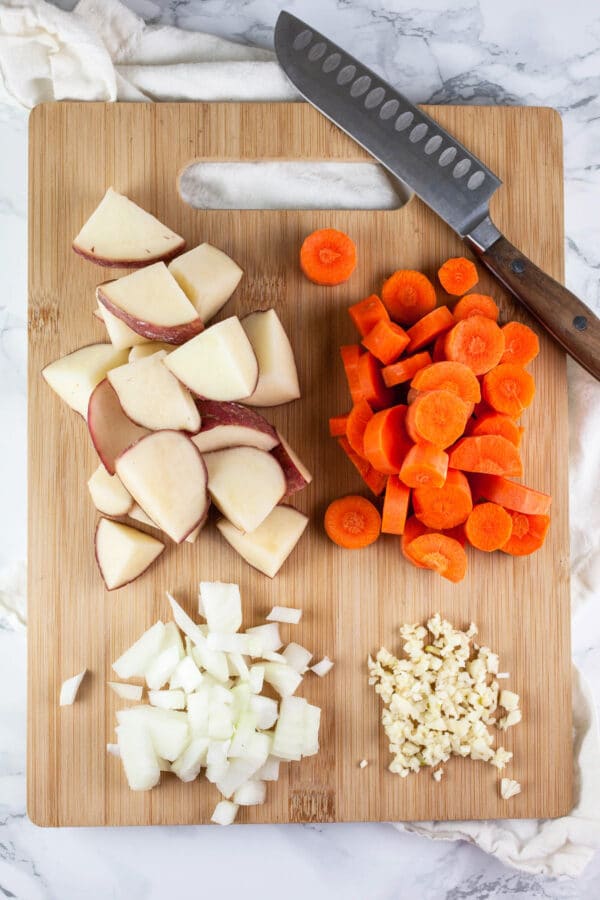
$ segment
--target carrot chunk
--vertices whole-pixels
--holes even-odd
[[[387,479],[385,475],[374,470],[370,463],[354,451],[350,445],[346,437],[339,437],[338,443],[344,452],[355,467],[363,480],[376,496],[382,493],[386,485]]]
[[[499,413],[489,412],[476,419],[472,420],[468,427],[468,435],[475,436],[490,434],[499,435],[507,439],[517,447],[521,446],[520,445],[524,429],[516,424],[513,419],[506,415]]]
[[[373,408],[377,410],[386,408],[392,404],[394,400],[394,394],[385,384],[383,380],[381,368],[374,356],[371,353],[367,352],[360,357],[358,364],[358,373],[361,391],[364,398]]]
[[[410,489],[400,481],[397,475],[390,475],[387,482],[383,506],[381,531],[384,533],[402,535],[404,531],[407,516],[410,497]]]
[[[355,452],[364,457],[364,434],[369,422],[373,417],[373,412],[369,404],[364,400],[360,400],[353,408],[348,416],[346,432],[346,436],[350,445]]]
[[[379,411],[368,421],[364,435],[364,456],[374,469],[385,474],[393,475],[399,472],[405,457],[412,445],[405,428],[407,409],[406,405],[396,405],[385,410]]]
[[[484,400],[496,411],[517,418],[531,403],[535,394],[535,382],[532,376],[521,366],[510,363],[503,363],[486,373],[483,379],[482,392]]]
[[[349,236],[339,230],[328,228],[315,231],[306,237],[300,251],[300,266],[305,276],[312,282],[320,285],[331,286],[337,285],[347,281],[355,269],[357,260],[355,244]]]
[[[504,552],[514,556],[524,556],[533,553],[543,545],[550,523],[550,517],[546,515],[535,515],[507,510],[512,519],[512,532],[510,538],[501,548]]]
[[[363,339],[362,345],[370,352],[383,364],[387,365],[398,359],[409,344],[410,338],[402,327],[390,321],[380,320]]]
[[[360,345],[347,345],[340,347],[340,352],[349,389],[353,403],[359,403],[364,397],[360,384],[360,380],[358,367],[360,358],[362,351]]]
[[[329,538],[338,546],[348,549],[358,549],[363,548],[375,542],[379,536],[381,528],[381,518],[377,509],[369,500],[357,495],[349,495],[333,501],[327,508],[324,519],[324,527]]]
[[[465,530],[464,523],[463,523],[449,529],[442,529],[441,533],[453,538],[456,540],[464,547],[467,541]]]
[[[431,364],[432,360],[429,352],[421,352],[386,367],[382,369],[382,376],[386,386],[391,387],[405,382],[411,380],[420,369]]]
[[[462,363],[447,361],[442,361],[421,369],[414,377],[411,383],[411,387],[419,391],[443,390],[448,391],[458,396],[463,400],[470,403],[478,403],[481,399],[481,392],[478,379],[470,368]]]
[[[421,443],[414,445],[407,453],[399,473],[399,477],[407,486],[415,488],[421,486],[428,485],[441,488],[446,479],[448,468],[448,454],[443,450],[431,444]]]
[[[537,356],[539,352],[539,340],[537,334],[527,326],[519,322],[513,321],[507,323],[502,329],[505,339],[505,350],[501,359],[501,363],[508,363],[525,366]]]
[[[479,315],[474,315],[458,322],[447,334],[445,344],[445,354],[447,359],[468,365],[476,375],[482,375],[497,366],[504,351],[505,345],[505,339],[502,331],[496,323],[490,319]]]
[[[406,331],[410,341],[406,351],[412,353],[423,348],[426,345],[433,342],[439,336],[447,332],[454,325],[454,318],[447,306],[439,306],[424,316]]]
[[[465,532],[470,544],[480,550],[490,552],[500,549],[507,543],[511,535],[513,527],[513,521],[510,515],[503,507],[491,502],[485,502],[475,506],[466,521],[465,526]]]
[[[348,418],[348,415],[340,415],[329,418],[329,432],[330,436],[335,437],[346,435],[346,431]]]
[[[523,473],[523,467],[519,452],[515,445],[500,435],[482,435],[475,437],[465,437],[458,441],[449,451],[449,465],[453,468],[468,472],[520,477]]]
[[[397,270],[384,282],[381,293],[381,297],[392,318],[402,325],[412,325],[436,307],[436,296],[434,286],[428,278],[420,272],[412,270]]]
[[[401,551],[404,556],[418,568],[426,568],[426,566],[419,562],[409,553],[408,548],[411,542],[422,535],[432,532],[424,524],[413,515],[407,518],[401,540]]]
[[[529,515],[546,515],[549,511],[552,500],[551,496],[502,477],[493,475],[478,475],[471,478],[472,491],[474,496],[481,497],[503,506],[509,510],[523,513]]]
[[[448,259],[438,270],[438,278],[443,288],[448,294],[460,296],[464,294],[477,284],[478,280],[478,273],[475,265],[472,261],[462,257]]]
[[[473,294],[467,294],[460,299],[452,309],[453,317],[458,321],[474,315],[480,315],[497,322],[499,317],[499,309],[492,297],[488,295],[472,293]]]
[[[465,551],[460,542],[446,535],[434,532],[415,538],[407,547],[407,552],[426,567],[437,572],[443,577],[453,582],[459,582],[465,577],[467,566],[467,559]]]
[[[440,531],[454,528],[466,521],[473,507],[471,492],[468,480],[462,472],[452,469],[448,469],[445,484],[440,487],[421,486],[414,489],[413,494],[413,506],[416,517],[427,527]]]
[[[432,390],[419,394],[409,407],[406,419],[406,427],[409,435],[415,442],[424,441],[433,444],[443,450],[458,440],[464,432],[471,409],[469,405],[455,394],[445,390]]]
[[[377,295],[373,294],[361,301],[356,303],[349,307],[348,312],[355,325],[363,338],[381,321],[389,321],[389,315],[381,300]]]
[[[432,352],[431,354],[433,362],[440,362],[446,360],[445,351],[445,341],[447,332],[444,332],[437,337],[434,343]]]

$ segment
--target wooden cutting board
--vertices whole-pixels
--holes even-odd
[[[323,708],[320,755],[289,766],[278,785],[269,785],[266,805],[240,811],[241,822],[274,822],[549,817],[565,814],[572,806],[572,769],[566,387],[564,354],[542,333],[540,355],[531,368],[537,383],[536,403],[523,415],[526,482],[554,496],[552,525],[544,549],[528,559],[470,552],[468,577],[457,586],[405,563],[392,536],[361,552],[345,552],[328,542],[322,530],[322,515],[329,500],[364,487],[327,432],[327,418],[349,406],[337,347],[356,339],[345,307],[377,289],[385,276],[400,267],[422,269],[432,277],[443,259],[461,252],[459,239],[416,198],[396,211],[200,211],[189,208],[178,195],[177,175],[191,160],[326,159],[364,161],[368,155],[312,108],[303,104],[112,104],[60,103],[36,107],[30,119],[29,244],[29,652],[28,813],[35,823],[47,826],[206,823],[219,795],[205,779],[186,786],[170,775],[152,793],[130,793],[118,761],[106,754],[120,701],[106,687],[113,660],[158,618],[169,618],[165,590],[171,589],[190,613],[196,612],[198,580],[226,580],[241,584],[246,625],[258,624],[276,602],[304,608],[300,626],[284,626],[282,634],[336,660],[328,678],[307,677],[301,692]],[[189,247],[206,240],[229,252],[247,273],[224,315],[275,305],[295,347],[303,393],[301,401],[269,412],[315,475],[314,482],[294,503],[311,516],[311,527],[274,581],[249,568],[209,526],[196,545],[169,546],[156,566],[132,585],[105,593],[94,562],[93,538],[96,516],[85,485],[97,462],[84,422],[53,394],[38,374],[45,364],[85,344],[106,338],[93,314],[95,284],[123,272],[102,270],[73,254],[71,240],[109,185],[114,185],[186,237]],[[477,622],[481,640],[496,650],[522,700],[524,722],[502,741],[515,757],[506,774],[522,782],[522,794],[507,803],[499,798],[497,770],[480,762],[452,760],[440,785],[427,772],[403,780],[386,771],[390,758],[379,720],[381,703],[367,683],[366,655],[382,646],[400,653],[399,625],[424,620],[436,610],[462,628]],[[493,218],[513,242],[554,277],[563,277],[562,144],[560,118],[550,109],[434,107],[429,112],[477,154],[505,181],[493,202]],[[315,288],[301,276],[296,259],[303,236],[323,225],[340,228],[354,237],[360,260],[349,283],[334,289]],[[86,666],[89,672],[74,707],[58,708],[60,683]],[[478,288],[497,297],[504,316],[530,320],[484,273]]]

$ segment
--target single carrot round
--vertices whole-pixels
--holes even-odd
[[[552,496],[499,476],[484,474],[471,477],[471,485],[474,496],[481,497],[501,505],[511,511],[521,512],[528,515],[545,515],[549,512],[552,500]]]
[[[349,307],[348,312],[351,318],[362,337],[365,337],[374,327],[379,321],[389,321],[389,315],[381,300],[377,295],[373,294],[361,301],[354,304]]]
[[[362,351],[359,345],[354,344],[340,347],[340,352],[349,389],[353,403],[359,403],[364,397],[361,387],[358,366]]]
[[[471,369],[466,364],[447,361],[442,361],[421,369],[414,377],[411,382],[411,387],[419,391],[443,390],[448,391],[458,396],[467,403],[478,403],[481,399],[481,393],[479,381]]]
[[[499,309],[492,297],[488,295],[472,293],[464,296],[457,302],[452,311],[455,320],[459,321],[474,315],[480,315],[497,322],[499,317]]]
[[[505,343],[503,332],[495,322],[488,318],[478,315],[474,315],[458,322],[447,334],[445,342],[445,354],[447,359],[457,362],[461,362],[470,367],[476,375],[482,375],[497,366],[504,351]]]
[[[305,238],[300,251],[300,266],[305,276],[313,283],[326,286],[332,286],[340,284],[348,280],[355,269],[357,261],[356,246],[350,237],[341,231],[329,228],[325,228],[313,232]]]
[[[444,305],[436,308],[424,316],[412,326],[408,329],[407,334],[410,340],[407,350],[408,353],[414,353],[435,340],[438,336],[447,332],[454,325],[454,318],[448,307]]]
[[[515,445],[505,438],[499,435],[483,435],[475,437],[465,437],[458,441],[449,451],[449,465],[453,468],[468,472],[520,477],[523,473],[523,467],[519,452]]]
[[[382,371],[382,376],[386,386],[391,387],[411,380],[420,369],[431,364],[432,360],[430,354],[425,351],[385,367]]]
[[[512,520],[512,532],[509,539],[501,548],[504,552],[514,556],[522,556],[529,555],[542,547],[550,524],[550,517],[546,515],[531,515],[507,510]]]
[[[362,345],[370,352],[384,365],[388,365],[398,359],[407,347],[411,339],[402,327],[393,322],[380,320],[363,339]]]
[[[515,447],[519,447],[524,429],[516,424],[514,420],[505,414],[489,412],[476,419],[471,420],[467,428],[469,436],[478,436],[486,434],[499,435],[505,438],[515,445]]]
[[[324,519],[325,530],[329,538],[338,546],[348,549],[359,549],[368,546],[376,541],[379,536],[381,528],[381,518],[377,509],[369,500],[357,495],[349,495],[333,501],[327,508]]]
[[[535,394],[535,382],[532,376],[521,366],[510,363],[503,363],[486,373],[483,379],[482,392],[483,397],[487,404],[497,411],[512,417],[518,417],[531,403]]]
[[[384,282],[381,293],[381,297],[391,317],[401,325],[412,325],[436,307],[435,288],[431,282],[423,273],[413,270],[397,270]]]
[[[390,475],[387,482],[383,506],[381,532],[391,534],[402,535],[405,528],[411,492],[409,488],[400,481],[397,475]]]
[[[465,577],[467,566],[467,559],[465,551],[459,541],[437,532],[432,532],[416,538],[407,546],[407,552],[426,567],[437,572],[443,577],[453,582],[460,582]]]
[[[381,367],[375,358],[371,353],[367,352],[360,357],[358,364],[358,374],[361,392],[365,400],[376,410],[384,409],[392,404],[394,400],[394,394],[385,384],[382,375]]]
[[[537,356],[539,352],[539,339],[536,333],[527,326],[519,322],[513,321],[507,323],[502,329],[505,339],[505,350],[501,359],[501,363],[508,363],[525,366]]]
[[[443,450],[458,440],[464,432],[471,411],[468,404],[455,394],[445,390],[432,390],[420,394],[409,407],[406,419],[406,427],[409,435],[415,442],[424,441],[433,444]]]
[[[448,294],[460,296],[464,294],[477,284],[478,280],[478,273],[475,265],[472,261],[462,257],[450,258],[442,265],[438,271],[438,278],[443,288]]]
[[[408,548],[411,542],[418,537],[431,532],[416,516],[412,515],[407,518],[400,543],[402,555],[418,568],[426,568],[426,566],[418,561],[409,553]]]
[[[425,526],[439,531],[451,529],[465,522],[473,508],[470,486],[466,477],[462,472],[452,469],[448,469],[446,480],[443,486],[438,488],[426,486],[416,487],[413,492],[413,508],[416,516]]]
[[[385,474],[392,475],[399,472],[405,457],[412,445],[405,428],[407,409],[405,405],[400,404],[378,412],[368,421],[364,433],[363,447],[365,457],[374,469]]]
[[[362,400],[355,404],[348,416],[346,431],[346,436],[350,445],[355,452],[364,457],[364,438],[365,430],[369,422],[373,417],[373,412],[370,406],[366,400]]]
[[[338,444],[354,466],[365,483],[376,496],[382,493],[385,487],[387,479],[385,475],[374,470],[368,461],[354,451],[350,445],[346,437],[338,437]]]
[[[448,468],[448,454],[443,450],[431,444],[420,443],[412,446],[405,458],[399,473],[400,480],[408,486],[414,488],[426,485],[441,487],[446,479]]]
[[[337,437],[346,435],[346,431],[348,418],[348,415],[341,415],[337,416],[329,417],[329,434],[333,437]]]
[[[465,532],[470,544],[479,550],[490,552],[500,549],[506,544],[512,534],[513,521],[510,515],[503,507],[491,502],[485,502],[475,506],[466,521],[465,526]]]

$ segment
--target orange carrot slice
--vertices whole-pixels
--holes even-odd
[[[379,536],[381,528],[381,517],[375,506],[366,498],[356,495],[349,495],[333,501],[327,508],[324,519],[324,527],[329,538],[339,546],[348,549],[358,549],[363,548],[375,542]]]
[[[448,259],[438,271],[438,278],[443,288],[448,294],[460,296],[464,294],[477,284],[478,280],[478,273],[475,265],[472,261],[462,257]]]
[[[360,357],[358,364],[358,373],[361,391],[364,398],[374,409],[378,410],[383,409],[391,405],[394,400],[394,393],[384,384],[381,368],[374,356],[371,353],[367,352]]]
[[[384,498],[381,529],[382,533],[402,535],[405,527],[407,516],[410,497],[410,489],[400,481],[397,475],[390,475],[388,479]]]
[[[384,282],[381,293],[381,297],[392,318],[402,325],[412,325],[436,307],[436,296],[434,286],[425,275],[420,272],[412,270],[397,270]]]
[[[411,327],[407,331],[410,342],[407,348],[407,353],[413,353],[421,349],[426,345],[434,341],[439,336],[447,332],[454,325],[454,318],[447,306],[440,306],[424,316]]]
[[[409,407],[406,419],[406,427],[409,435],[415,442],[424,441],[433,444],[441,449],[448,447],[460,438],[464,432],[471,409],[469,405],[455,394],[445,390],[432,390],[420,394]]]
[[[378,472],[363,458],[352,449],[346,437],[339,437],[338,443],[344,452],[355,467],[363,480],[376,496],[380,495],[386,486],[387,478],[384,474]]]
[[[537,551],[543,545],[550,523],[550,517],[546,515],[533,515],[507,510],[512,519],[512,532],[510,538],[501,548],[504,552],[514,556],[525,556]]]
[[[495,322],[488,318],[478,315],[474,315],[458,322],[447,334],[445,342],[445,354],[447,359],[468,365],[476,375],[482,375],[498,365],[505,348],[505,340],[503,332]]]
[[[443,529],[439,531],[444,534],[456,540],[464,547],[467,541],[465,530],[464,523],[463,523],[449,529]]]
[[[470,544],[480,550],[488,552],[492,552],[501,548],[509,541],[513,527],[513,521],[510,515],[503,507],[491,502],[485,502],[475,506],[467,519],[465,526],[465,532]]]
[[[519,452],[515,445],[500,435],[482,435],[475,437],[466,437],[459,440],[449,452],[449,465],[453,468],[468,472],[520,477],[523,473],[523,467]]]
[[[348,415],[340,415],[329,418],[329,434],[333,437],[337,437],[346,435],[346,431],[348,418]]]
[[[377,295],[374,294],[361,301],[350,306],[348,310],[349,314],[362,337],[364,337],[374,328],[376,324],[382,321],[389,321],[389,315],[381,300]]]
[[[405,457],[412,445],[405,429],[405,421],[408,408],[404,405],[397,405],[376,413],[368,422],[364,434],[364,456],[377,472],[391,475],[399,472]]]
[[[399,473],[399,477],[407,486],[415,488],[420,486],[429,485],[441,488],[446,479],[448,468],[448,454],[443,450],[431,444],[421,443],[413,446],[407,453]]]
[[[358,367],[362,351],[360,345],[346,345],[339,348],[350,393],[352,398],[353,403],[359,403],[364,397],[360,383],[359,371]]]
[[[315,284],[330,286],[338,285],[348,280],[355,268],[357,260],[355,244],[348,235],[335,229],[327,228],[315,231],[304,240],[300,252],[300,266],[306,277]]]
[[[521,366],[510,363],[503,363],[486,373],[483,379],[482,392],[484,400],[494,409],[499,412],[517,418],[531,403],[535,394],[535,382],[532,376]]]
[[[492,297],[488,295],[472,293],[466,295],[460,299],[452,309],[453,316],[458,321],[474,315],[480,315],[497,322],[499,317],[499,309]]]
[[[523,513],[529,515],[546,515],[549,511],[553,497],[549,495],[509,480],[503,477],[492,475],[478,475],[471,478],[473,497],[482,497],[503,506],[509,510]]]
[[[476,419],[471,420],[468,426],[468,434],[472,436],[477,436],[487,434],[493,434],[502,436],[519,448],[524,430],[524,429],[516,424],[513,419],[506,415],[501,413],[489,412]]]
[[[433,362],[438,362],[446,360],[445,351],[445,347],[446,331],[444,333],[438,336],[434,342],[433,349],[431,354]]]
[[[431,530],[424,525],[414,515],[407,518],[401,540],[400,544],[402,554],[414,565],[419,568],[426,568],[426,566],[418,561],[409,553],[408,548],[412,541],[424,534],[430,533]]]
[[[382,369],[382,376],[386,386],[391,387],[405,382],[411,380],[418,371],[425,366],[430,365],[432,361],[430,354],[425,351],[390,365]]]
[[[481,399],[481,392],[479,382],[472,370],[466,364],[447,361],[442,361],[421,369],[414,377],[410,387],[420,391],[443,390],[448,391],[458,396],[463,400],[470,403],[478,403]]]
[[[361,399],[353,408],[348,416],[346,436],[350,445],[355,452],[364,457],[364,436],[365,430],[369,422],[373,417],[373,412],[367,401]]]
[[[424,525],[437,531],[452,529],[466,521],[473,508],[470,486],[466,477],[462,472],[452,469],[448,469],[446,480],[443,486],[438,488],[425,486],[415,488],[413,492],[413,506],[415,515]]]
[[[380,320],[364,338],[362,342],[363,346],[369,351],[383,364],[387,365],[398,359],[407,347],[410,339],[406,332],[398,325],[390,321]]]
[[[506,324],[502,329],[505,339],[505,350],[501,359],[501,363],[508,363],[525,366],[537,356],[539,352],[539,339],[536,333],[527,326],[519,322],[513,321]]]
[[[426,567],[437,572],[443,577],[453,582],[459,582],[465,577],[467,566],[467,560],[465,551],[460,542],[446,535],[434,532],[415,538],[407,547],[407,552]]]

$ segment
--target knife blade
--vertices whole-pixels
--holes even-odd
[[[356,141],[396,177],[405,183],[458,234],[491,272],[529,310],[573,358],[600,381],[600,319],[577,297],[537,267],[502,235],[489,216],[489,200],[503,183],[488,167],[434,120],[362,63],[317,30],[286,11],[282,11],[277,20],[274,38],[277,58],[288,78],[308,101]]]

